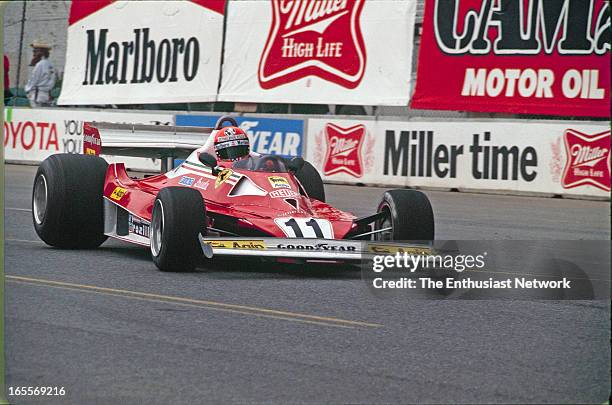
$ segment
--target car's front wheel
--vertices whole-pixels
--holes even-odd
[[[193,271],[202,255],[198,238],[198,234],[206,235],[206,218],[204,201],[200,193],[193,189],[181,187],[169,187],[161,190],[158,194],[153,207],[150,235],[151,241],[151,253],[153,261],[160,270],[177,272],[182,271]]]
[[[420,191],[404,189],[386,191],[378,207],[378,212],[383,213],[383,217],[375,222],[375,230],[381,231],[374,234],[376,240],[417,240],[422,241],[434,239],[434,216],[432,207],[430,202],[426,195]]]

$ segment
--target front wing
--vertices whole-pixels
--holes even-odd
[[[209,258],[217,255],[222,256],[244,256],[274,258],[284,258],[310,260],[359,261],[370,258],[375,255],[406,253],[414,255],[429,255],[433,254],[431,243],[372,242],[368,241],[302,238],[215,237],[204,237],[200,234],[199,239],[204,255]]]

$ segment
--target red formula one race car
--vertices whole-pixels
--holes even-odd
[[[426,196],[419,191],[403,189],[386,191],[374,214],[361,218],[326,204],[323,182],[316,169],[299,157],[289,160],[273,155],[261,155],[250,151],[248,138],[231,117],[222,117],[214,128],[169,127],[97,123],[85,125],[84,155],[64,154],[53,155],[41,163],[34,181],[32,207],[34,227],[40,238],[49,245],[64,248],[96,248],[109,237],[149,247],[154,263],[163,271],[193,270],[202,256],[209,258],[219,255],[250,256],[262,258],[282,258],[298,262],[317,261],[348,262],[361,260],[367,252],[390,252],[384,241],[408,240],[428,241],[434,238],[434,224],[432,208]],[[109,164],[96,154],[100,152],[133,156],[158,156],[170,161],[184,153],[186,160],[177,167],[162,174],[138,179],[129,176],[123,163]],[[363,240],[379,241],[374,251]],[[417,249],[425,246],[421,243],[412,243]]]

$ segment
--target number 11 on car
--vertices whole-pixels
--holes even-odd
[[[285,233],[287,237],[306,238],[320,238],[333,239],[333,229],[330,222],[324,219],[308,218],[278,218],[274,221],[280,229]]]

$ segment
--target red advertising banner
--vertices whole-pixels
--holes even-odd
[[[426,0],[422,37],[419,53],[416,90],[411,102],[411,108],[567,116],[610,117],[610,3],[603,0]]]

